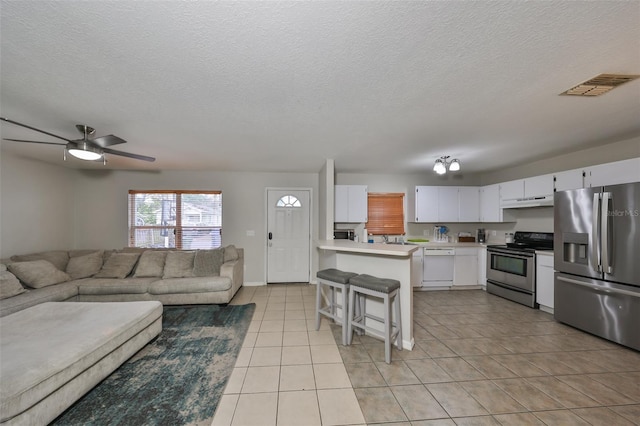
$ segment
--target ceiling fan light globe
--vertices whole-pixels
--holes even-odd
[[[449,170],[452,171],[459,171],[460,169],[460,164],[458,160],[456,159],[455,159],[450,163]]]
[[[446,173],[446,167],[441,159],[437,159],[434,165],[434,166],[433,170],[438,174],[442,174]]]
[[[104,156],[101,150],[94,148],[89,145],[85,143],[82,143],[71,145],[71,143],[67,145],[67,152],[71,155],[79,159],[87,161],[93,161],[101,159]]]

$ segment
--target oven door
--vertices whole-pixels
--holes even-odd
[[[499,283],[501,283],[533,293],[535,290],[535,258],[533,253],[530,254],[505,250],[487,249],[487,279]]]

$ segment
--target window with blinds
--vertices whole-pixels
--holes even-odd
[[[221,247],[222,219],[222,191],[173,191],[169,190],[147,191],[130,190],[128,203],[129,247],[158,247],[184,249],[204,249]]]
[[[405,235],[404,222],[404,193],[368,193],[368,221],[366,224],[367,233],[375,235]]]

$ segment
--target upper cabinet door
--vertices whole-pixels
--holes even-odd
[[[524,180],[522,179],[500,183],[500,200],[512,200],[524,198]]]
[[[537,176],[524,179],[524,198],[544,196],[552,195],[554,191],[554,187],[553,174],[547,174],[545,175]]]
[[[445,187],[441,186],[438,190],[438,222],[459,222],[459,214],[458,187]]]
[[[590,187],[612,185],[626,183],[640,182],[640,157],[632,159],[603,164],[585,168],[585,187]]]
[[[480,222],[480,188],[476,187],[459,187],[458,195],[459,207],[459,222]]]
[[[367,186],[363,185],[335,185],[334,194],[334,222],[347,223],[363,223],[367,221],[368,204],[367,195]]]
[[[554,174],[554,191],[560,191],[583,188],[583,169],[575,169],[573,170],[559,172]]]
[[[492,184],[494,185],[483,186],[480,190],[480,222],[502,222],[503,218],[503,210],[500,206],[500,184]]]
[[[415,189],[415,222],[430,223],[438,222],[438,207],[439,203],[438,186],[417,186]]]

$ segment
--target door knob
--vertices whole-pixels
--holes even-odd
[[[272,232],[269,232],[268,235],[268,239],[271,240],[272,240]]]

